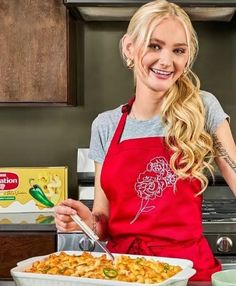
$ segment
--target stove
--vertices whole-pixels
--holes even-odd
[[[227,185],[225,181],[221,178],[216,176],[215,183],[210,185],[207,189],[203,195],[202,213],[204,234],[207,239],[210,246],[214,254],[223,264],[223,268],[227,269],[232,268],[236,268],[236,200],[232,192]]]
[[[236,199],[224,180],[220,175],[216,175],[214,182],[210,181],[208,187],[203,195],[202,213],[203,223],[203,232],[214,254],[222,263],[223,269],[227,269],[236,268]],[[79,199],[91,209],[92,209],[94,193],[93,194],[94,182],[94,163],[88,159],[88,148],[78,150],[78,185]],[[102,251],[102,249],[91,241],[81,232],[77,233],[62,233],[58,234],[58,250],[77,250]]]
[[[214,199],[210,199],[208,200],[204,200],[203,203],[203,213],[202,211],[204,221],[209,221],[222,222],[227,221],[232,222],[236,222],[236,200],[234,199],[226,199],[218,200]]]

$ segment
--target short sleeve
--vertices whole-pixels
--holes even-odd
[[[113,136],[117,125],[121,116],[121,106],[119,106],[119,107],[113,110],[106,111],[98,115],[93,122],[91,128],[91,136],[90,140],[89,155],[88,153],[89,158],[99,163],[103,163],[105,157],[110,144],[111,140]]]
[[[105,155],[104,137],[104,133],[100,130],[101,128],[99,122],[99,115],[93,122],[91,128],[91,136],[90,141],[89,152],[88,157],[93,160],[99,163],[102,163],[104,159]]]
[[[217,128],[225,119],[230,120],[230,119],[229,115],[225,113],[221,105],[217,99],[214,95],[210,93],[205,91],[201,91],[202,99],[205,107],[206,117],[206,129],[208,133],[213,134],[216,130]]]

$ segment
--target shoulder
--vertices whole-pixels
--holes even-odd
[[[210,92],[204,91],[200,91],[200,94],[202,98],[203,103],[205,108],[206,124],[206,128],[209,133],[214,133],[217,128],[221,122],[222,122],[226,119],[230,120],[229,119],[229,116],[225,113],[220,103],[216,97],[212,94]]]
[[[123,106],[120,106],[112,110],[105,111],[99,114],[98,115],[94,120],[92,124],[92,135],[97,134],[99,134],[99,137],[103,137],[105,141],[106,140],[107,140],[111,137],[115,130],[120,118],[122,113],[121,108]]]
[[[217,117],[217,112],[224,112],[222,107],[220,103],[216,97],[216,96],[209,92],[201,90],[200,93],[202,99],[206,114],[210,115],[211,113],[213,117],[215,114]]]
[[[215,96],[216,95],[214,95],[211,93],[207,91],[201,90],[200,91],[200,95],[202,99],[203,103],[206,108],[210,107],[212,104],[219,103],[219,102]]]
[[[104,159],[110,141],[115,131],[117,125],[121,116],[121,106],[120,106],[116,108],[115,109],[103,112],[98,115],[94,120],[92,124],[90,142],[89,158],[97,162],[102,163]]]
[[[117,124],[122,113],[121,112],[121,107],[123,106],[120,106],[112,110],[105,111],[101,113],[94,119],[93,124],[94,127],[102,126],[103,127],[115,125]]]

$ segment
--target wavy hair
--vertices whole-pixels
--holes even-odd
[[[139,58],[141,59],[148,47],[152,33],[159,23],[165,18],[171,16],[179,20],[182,24],[185,30],[188,46],[189,56],[186,68],[184,72],[167,92],[163,102],[161,111],[162,119],[167,131],[165,139],[167,146],[173,151],[170,161],[171,167],[179,178],[185,179],[188,178],[197,178],[201,183],[201,190],[199,194],[205,190],[208,184],[207,171],[213,176],[214,169],[213,164],[214,154],[213,141],[210,135],[205,129],[205,112],[204,107],[200,93],[200,82],[196,74],[194,74],[191,68],[198,54],[198,41],[196,33],[186,12],[178,6],[165,0],[158,0],[149,2],[137,10],[131,19],[128,27],[127,32],[133,43],[139,52]],[[138,61],[139,69],[143,70],[141,60]],[[120,47],[124,61],[128,60]],[[134,78],[136,68],[134,65]]]

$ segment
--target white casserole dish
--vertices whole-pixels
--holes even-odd
[[[25,269],[31,267],[32,263],[43,260],[50,255],[46,255],[42,256],[33,257],[23,261],[17,263],[17,266],[11,270],[11,274],[17,286],[83,286],[123,286],[127,285],[134,286],[142,286],[146,285],[159,286],[165,286],[169,285],[176,286],[186,286],[189,278],[193,276],[196,272],[196,270],[192,268],[193,264],[191,260],[173,258],[159,257],[150,256],[128,255],[133,258],[141,257],[145,257],[147,259],[152,259],[168,263],[172,265],[179,265],[183,270],[170,278],[161,283],[149,284],[138,283],[130,282],[125,282],[110,280],[97,279],[76,277],[60,275],[39,274],[33,273],[24,272]],[[80,255],[83,253],[80,251],[63,251],[70,255]],[[95,256],[100,256],[105,253],[97,252],[93,252],[92,255]],[[114,254],[115,257],[122,254]]]

